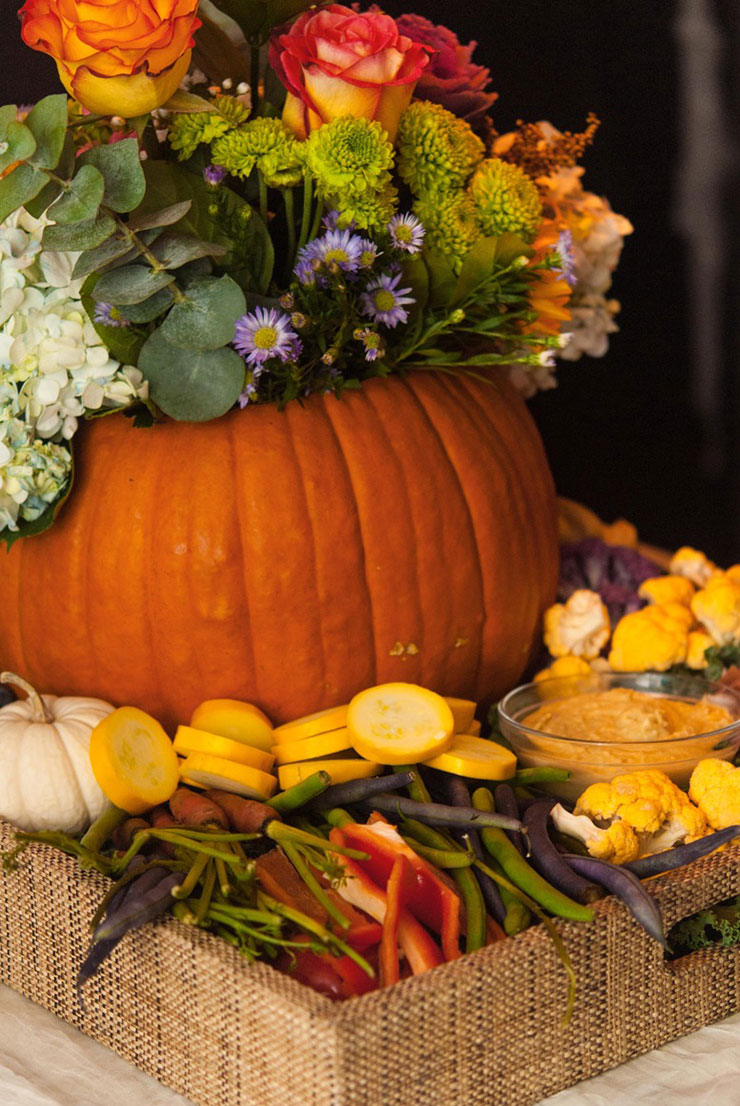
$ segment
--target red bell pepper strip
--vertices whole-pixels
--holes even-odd
[[[408,862],[403,855],[399,853],[394,864],[386,888],[386,910],[383,926],[379,960],[381,981],[381,986],[388,986],[398,981],[400,977],[400,968],[398,952],[398,930],[402,905],[403,886],[405,881],[405,868]]]
[[[336,853],[336,860],[343,868],[348,879],[337,890],[342,897],[381,923],[385,920],[388,905],[386,892],[374,882],[357,861]],[[443,959],[441,951],[429,934],[406,907],[402,906],[399,912],[397,939],[413,974],[419,974],[442,963]],[[329,835],[332,842],[339,845],[345,845],[344,831],[334,828]]]
[[[338,957],[328,953],[316,953],[309,949],[283,953],[277,962],[277,967],[290,975],[297,981],[312,987],[316,991],[336,1001],[364,994],[378,988],[378,980],[370,978],[350,957],[343,955]],[[300,942],[310,940],[299,936],[295,939]]]
[[[342,830],[346,844],[368,854],[369,860],[353,861],[381,888],[387,886],[396,858],[401,854],[408,862],[404,871],[403,896],[404,906],[421,922],[440,935],[445,960],[449,961],[461,956],[459,944],[461,928],[461,903],[459,895],[429,863],[418,856],[389,823],[378,820],[370,825],[346,824]]]

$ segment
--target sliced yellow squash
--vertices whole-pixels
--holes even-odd
[[[179,771],[182,782],[193,786],[218,789],[264,801],[272,797],[277,787],[276,777],[246,765],[240,764],[223,758],[202,753],[194,753],[181,762]]]
[[[480,737],[482,725],[480,721],[473,719],[467,728],[463,732],[470,736]]]
[[[503,780],[512,777],[516,770],[516,757],[510,750],[499,744],[471,735],[455,735],[452,744],[445,752],[424,762],[427,766],[456,775],[486,780]]]
[[[443,697],[434,692],[416,685],[403,683],[388,683],[365,690],[356,695],[349,704],[347,726],[353,747],[360,755],[368,760],[387,765],[411,764],[426,760],[445,751],[452,741],[454,730],[454,719],[451,709]]]
[[[474,701],[446,696],[445,700],[449,706],[452,712],[454,720],[454,732],[465,734],[470,733],[470,726],[473,722],[477,705]]]
[[[273,728],[269,719],[258,707],[246,702],[230,699],[213,699],[201,703],[194,711],[190,724],[194,728],[235,741],[241,742],[269,753],[273,744]]]
[[[382,774],[383,769],[382,765],[365,760],[348,758],[344,759],[298,762],[278,767],[278,775],[281,789],[285,790],[301,782],[315,773],[319,768],[329,774],[333,784],[342,783],[357,779],[368,778]]]
[[[345,727],[318,736],[292,742],[284,742],[274,747],[275,758],[278,766],[300,761],[306,761],[322,757],[328,757],[352,748],[347,729]]]
[[[264,772],[271,772],[275,762],[274,755],[242,742],[220,736],[191,727],[180,725],[177,730],[174,741],[174,750],[181,756],[187,756],[194,753],[205,753],[250,766]]]
[[[310,714],[275,728],[273,738],[276,744],[298,741],[317,736],[345,727],[346,723],[348,706],[346,705],[330,708]]]
[[[158,721],[140,709],[132,707],[122,707],[107,715],[92,731],[89,749],[91,767],[97,783],[111,802],[131,814],[140,814],[169,799],[177,788],[179,782],[177,757],[170,739]]]

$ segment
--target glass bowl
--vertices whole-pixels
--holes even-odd
[[[660,673],[620,673],[609,672],[562,678],[554,678],[520,686],[508,693],[498,705],[499,728],[516,753],[520,767],[549,766],[569,769],[571,778],[563,783],[537,785],[563,798],[574,800],[592,783],[609,780],[622,773],[648,768],[661,770],[680,786],[686,789],[692,771],[698,761],[707,757],[732,760],[740,746],[740,691],[708,680],[699,675]],[[628,740],[598,740],[598,733],[592,738],[564,737],[530,728],[524,722],[536,709],[546,703],[614,688],[626,688],[664,698],[686,702],[704,702],[725,707],[734,721],[722,728],[690,736]]]

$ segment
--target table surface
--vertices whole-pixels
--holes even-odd
[[[79,1031],[7,988],[0,986],[0,1105],[5,1106],[139,1106],[193,1106],[187,1099],[164,1087]],[[540,1106],[736,1106],[740,1100],[740,1013],[545,1100]]]

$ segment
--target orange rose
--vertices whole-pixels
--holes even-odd
[[[198,0],[27,0],[21,10],[23,39],[30,47],[49,54],[55,59],[63,85],[79,102],[95,113],[120,115],[129,118],[146,113],[166,102],[178,87],[189,66],[194,31],[201,25],[196,14]]]
[[[395,20],[379,11],[360,13],[339,4],[332,4],[317,11],[307,11],[298,18],[287,33],[274,35],[270,50],[270,63],[288,91],[283,120],[298,137],[305,138],[308,132],[338,117],[350,115],[379,121],[391,139],[395,139],[399,118],[409,103],[417,82],[429,61],[428,48],[399,33]]]

